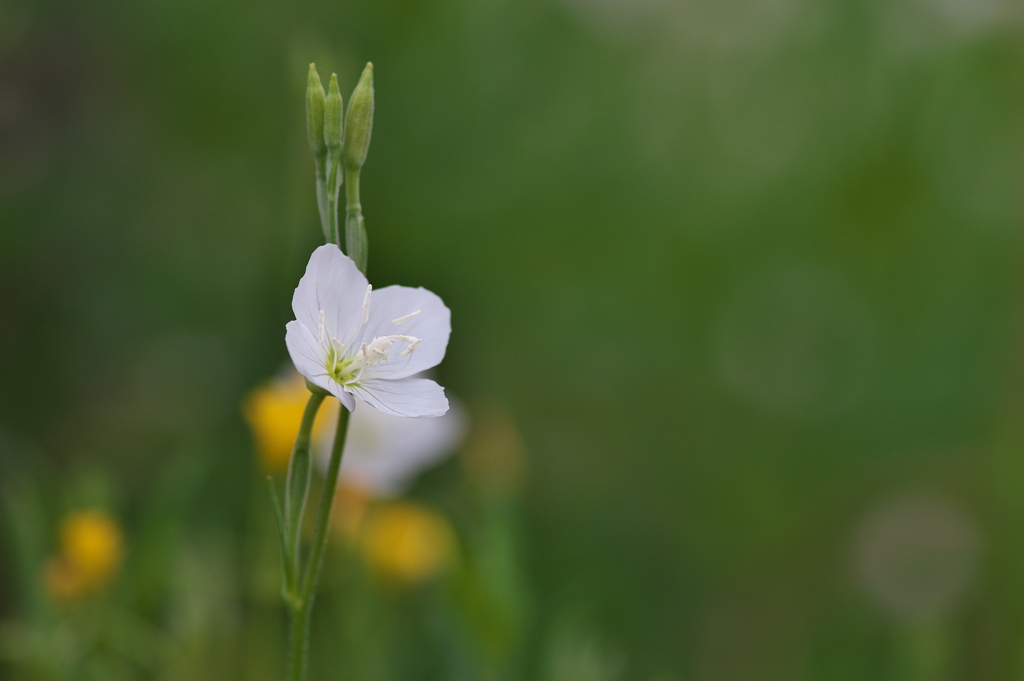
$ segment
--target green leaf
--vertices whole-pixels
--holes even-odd
[[[281,548],[282,567],[284,580],[283,591],[285,599],[290,601],[295,593],[295,581],[291,558],[292,554],[288,539],[283,511],[273,478],[267,475],[267,481],[279,533]]]

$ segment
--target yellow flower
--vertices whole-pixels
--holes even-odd
[[[286,377],[278,378],[264,384],[250,392],[243,405],[243,413],[252,431],[263,468],[269,472],[280,472],[287,469],[296,436],[300,426],[304,410],[310,395],[303,378],[298,373],[290,372]],[[324,419],[317,419],[314,425],[314,435],[321,430],[324,423]]]
[[[363,556],[370,570],[384,581],[400,585],[414,585],[433,577],[447,565],[453,554],[455,543],[454,533],[448,521],[440,514],[422,505],[406,501],[382,503],[372,510],[363,527],[362,536]]]
[[[123,557],[123,538],[120,528],[114,519],[102,511],[92,510],[75,512],[66,516],[62,522],[60,532],[60,553],[47,563],[45,576],[47,588],[52,595],[60,599],[71,599],[99,589],[109,583],[120,567]]]

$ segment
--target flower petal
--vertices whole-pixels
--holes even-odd
[[[306,325],[294,319],[286,324],[286,345],[295,367],[299,373],[309,380],[315,382],[321,377],[327,377],[323,355],[323,347],[318,343],[317,339]]]
[[[329,392],[338,398],[347,409],[353,410],[355,402],[353,396],[327,374],[322,356],[324,350],[311,330],[305,325],[298,321],[293,320],[286,325],[286,345],[293,362],[297,371],[313,384]]]
[[[349,390],[342,387],[334,381],[330,380],[334,387],[328,389],[340,401],[343,406],[351,412],[354,411],[356,403],[355,397]]]
[[[433,417],[445,414],[449,406],[442,387],[432,380],[420,378],[405,378],[397,380],[373,379],[364,382],[358,387],[352,386],[352,391],[367,404],[382,412],[398,416],[413,417]]]
[[[327,339],[336,338],[342,343],[351,344],[362,327],[362,308],[368,282],[351,259],[344,255],[336,244],[326,244],[317,248],[311,256],[305,272],[294,292],[292,306],[296,319],[306,325],[319,342],[320,310],[324,311],[324,322]]]
[[[455,451],[464,439],[467,427],[467,415],[458,402],[452,399],[448,413],[438,418],[406,418],[384,413],[359,400],[349,422],[339,480],[378,496],[392,496],[403,492],[420,472],[432,466]],[[313,444],[316,458],[321,471],[326,471],[336,428],[337,408],[333,404],[318,418],[324,420],[321,431],[315,435]]]
[[[375,337],[394,335],[404,335],[419,338],[421,342],[412,353],[404,358],[397,355],[407,344],[402,344],[392,355],[392,361],[387,365],[381,365],[375,375],[381,378],[404,378],[436,366],[444,358],[451,330],[450,312],[439,296],[426,289],[400,286],[389,286],[372,292],[370,300],[370,318],[361,338],[360,343],[369,343]],[[403,320],[396,324],[394,320]]]

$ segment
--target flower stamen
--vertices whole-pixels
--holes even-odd
[[[399,325],[421,314],[423,311],[418,309],[413,312],[399,318],[392,320],[391,324]]]
[[[400,357],[404,357],[410,355],[417,348],[421,341],[421,339],[417,338],[413,338],[409,345],[402,351],[399,354]]]
[[[392,337],[386,336],[382,337],[375,337],[368,345],[364,344],[364,351],[367,361],[371,363],[375,363],[388,360],[388,354],[392,345]]]
[[[370,296],[372,289],[372,285],[368,284],[364,298],[363,305],[362,323],[367,325],[369,318],[370,300]]]

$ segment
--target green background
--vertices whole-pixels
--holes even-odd
[[[524,659],[541,658],[547,633],[568,617],[588,633],[604,677],[651,681],[797,679],[1024,679],[1024,467],[1021,237],[1024,166],[1024,26],[1019,6],[1007,0],[380,0],[373,2],[69,2],[5,0],[0,7],[0,469],[8,481],[28,477],[45,491],[37,522],[15,517],[28,535],[52,544],[52,516],[85,494],[105,498],[124,520],[129,541],[146,534],[183,537],[198,565],[223,565],[221,575],[199,570],[215,592],[236,573],[251,526],[242,520],[265,500],[251,484],[251,441],[238,407],[245,393],[288,361],[282,337],[292,291],[320,234],[302,112],[307,63],[338,74],[346,97],[366,60],[374,61],[377,115],[362,187],[373,284],[423,285],[440,294],[453,311],[453,336],[438,380],[467,404],[502,404],[514,415],[528,452],[529,476],[521,498],[522,570],[531,595]],[[922,613],[895,612],[861,575],[864,527],[908,505],[925,518],[890,544],[934,536],[897,592],[937,580],[958,560],[966,565],[941,604]],[[246,655],[247,616],[216,626],[224,678],[257,678],[229,661]],[[13,549],[0,552],[0,609],[13,621],[26,612]],[[526,661],[526,677],[593,678]]]

